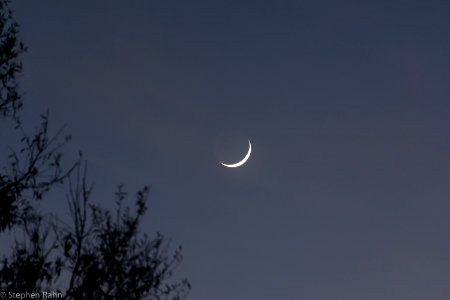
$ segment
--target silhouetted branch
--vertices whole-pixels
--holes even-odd
[[[49,191],[51,187],[57,184],[61,184],[75,168],[78,164],[79,160],[73,163],[70,167],[63,171],[61,164],[62,154],[62,147],[69,142],[71,137],[67,134],[62,140],[60,137],[64,131],[60,130],[55,136],[49,136],[48,129],[48,115],[46,114],[41,116],[42,120],[41,125],[33,136],[28,135],[22,130],[22,137],[21,141],[23,145],[19,151],[12,151],[8,157],[9,161],[7,165],[0,174],[0,231],[10,228],[14,225],[21,222],[32,214],[32,200],[40,200],[45,193]]]

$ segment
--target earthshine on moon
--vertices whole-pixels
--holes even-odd
[[[224,166],[230,168],[235,168],[243,165],[249,158],[251,154],[252,147],[250,141],[248,139],[249,147],[248,151],[245,157],[240,161],[234,164],[226,164],[222,162],[219,162]]]

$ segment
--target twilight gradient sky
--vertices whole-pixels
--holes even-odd
[[[273,1],[37,1],[19,0],[12,3],[29,51],[24,57],[24,75],[20,82],[32,128],[39,113],[49,107],[54,130],[66,123],[74,138],[67,151],[83,150],[90,163],[90,179],[95,183],[94,198],[106,206],[112,206],[115,186],[123,182],[131,193],[146,183],[153,184],[149,213],[143,228],[150,233],[160,231],[184,247],[185,259],[177,274],[188,277],[193,285],[190,299],[207,300],[327,300],[332,299],[353,300],[450,300],[450,1]],[[246,152],[246,137],[252,140],[254,154],[243,168],[230,170],[219,166],[218,159],[233,159],[237,152]],[[65,199],[54,197],[46,204],[62,215],[67,214]],[[239,136],[230,151],[223,151],[223,136]]]

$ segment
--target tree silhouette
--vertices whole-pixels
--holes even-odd
[[[181,247],[171,252],[169,240],[159,233],[153,239],[140,232],[140,223],[147,209],[147,199],[151,188],[145,187],[137,192],[134,210],[125,205],[127,195],[120,185],[116,193],[116,211],[110,212],[91,201],[92,187],[87,184],[86,165],[81,156],[64,168],[62,162],[64,146],[71,140],[63,129],[54,134],[50,134],[48,113],[41,115],[41,123],[33,134],[28,134],[21,121],[22,98],[18,91],[17,76],[23,71],[19,55],[27,49],[18,38],[18,25],[13,19],[8,0],[0,0],[0,115],[4,122],[13,121],[12,132],[19,137],[21,145],[17,150],[11,149],[4,167],[0,169],[0,237],[15,236],[9,252],[2,246],[0,269],[0,290],[19,293],[52,290],[61,291],[66,299],[185,299],[191,287],[187,280],[176,281],[172,279],[174,270],[182,260]],[[70,221],[60,219],[56,216],[37,210],[36,203],[45,199],[49,191],[58,185],[67,187],[67,203],[71,217]]]

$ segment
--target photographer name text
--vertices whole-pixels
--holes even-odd
[[[0,293],[0,298],[3,299],[63,299],[63,293],[54,291],[48,292],[44,291],[40,292],[10,292],[12,291],[6,292],[4,291]]]

